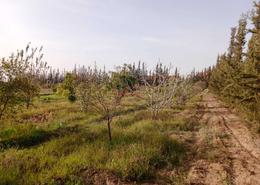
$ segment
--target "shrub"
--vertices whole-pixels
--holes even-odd
[[[68,96],[68,100],[71,102],[75,102],[76,100],[77,99],[75,94],[69,94]]]

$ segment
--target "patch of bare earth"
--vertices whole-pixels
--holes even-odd
[[[53,115],[52,112],[45,112],[47,113],[37,114],[32,116],[27,119],[28,120],[33,123],[42,123],[47,121],[51,119],[52,119]]]
[[[148,182],[136,183],[138,182],[124,182],[122,181],[112,172],[104,170],[89,169],[85,169],[82,174],[82,178],[84,179],[84,184],[89,185],[138,185],[155,185],[166,184],[164,183]]]
[[[187,178],[187,184],[216,185],[222,184],[241,185],[260,185],[260,152],[259,139],[257,144],[257,139],[253,137],[246,125],[246,124],[239,116],[232,112],[219,101],[210,93],[204,94],[197,113],[200,114],[202,127],[196,136],[196,143],[198,156],[193,160]]]

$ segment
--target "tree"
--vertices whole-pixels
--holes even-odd
[[[33,98],[39,94],[39,86],[38,82],[42,73],[47,67],[47,63],[42,61],[43,56],[42,51],[42,46],[38,51],[38,48],[30,48],[30,44],[28,44],[26,49],[18,51],[14,54],[7,58],[2,58],[0,61],[0,119],[7,110],[13,107],[25,102],[27,109],[31,103]]]
[[[63,84],[62,83],[63,89],[64,89],[68,91],[68,100],[72,102],[76,101],[76,78],[75,74],[70,73],[66,73],[66,74]]]
[[[251,110],[254,114],[254,119],[256,120],[260,120],[260,2],[254,2],[255,10],[252,17],[252,21],[254,26],[250,31],[252,34],[248,44],[248,49],[245,62],[243,66],[243,71],[241,75],[241,79],[240,81],[242,88],[243,86],[244,94],[243,103],[247,105]]]
[[[40,91],[40,87],[38,83],[36,82],[31,81],[31,79],[24,77],[25,78],[21,78],[19,82],[20,89],[20,95],[23,100],[25,103],[27,110],[32,103],[33,98],[39,95]]]
[[[123,97],[122,95],[118,93],[118,90],[109,79],[101,82],[96,80],[91,79],[93,80],[86,80],[85,82],[81,82],[77,89],[78,95],[79,93],[78,98],[81,104],[82,108],[82,110],[89,111],[93,111],[100,115],[106,120],[107,124],[109,140],[111,143],[112,139],[112,136],[111,123],[120,105],[121,100]]]
[[[173,99],[177,90],[179,79],[169,77],[168,74],[159,72],[160,67],[157,66],[156,71],[157,71],[156,75],[153,76],[153,78],[152,82],[149,82],[144,79],[144,90],[145,98],[147,102],[147,106],[150,111],[152,115],[152,119],[154,120],[158,119],[158,114],[165,108],[173,103]]]
[[[234,27],[232,28],[231,29],[231,35],[230,42],[228,50],[228,54],[227,58],[228,56],[228,60],[230,63],[232,59],[234,54],[235,46],[235,39],[237,31],[237,29],[238,28]]]
[[[4,113],[8,110],[12,110],[12,108],[20,102],[19,92],[17,88],[19,85],[19,84],[18,80],[10,80],[7,82],[1,81],[0,84],[0,119],[3,117]]]
[[[238,28],[232,28],[231,31],[231,36],[229,49],[227,54],[223,54],[222,56],[218,57],[217,65],[212,74],[211,81],[211,85],[222,95],[226,97],[231,97],[232,95],[232,99],[237,100],[235,99],[240,99],[241,91],[240,80],[243,63],[244,50],[244,46],[246,42],[245,40],[247,31],[246,30],[247,21],[245,16],[240,19],[239,23]]]
[[[236,101],[241,99],[241,95],[243,95],[243,88],[241,88],[241,83],[240,85],[241,77],[241,72],[243,71],[244,55],[244,48],[246,41],[246,36],[247,30],[246,31],[247,22],[246,18],[247,19],[244,15],[239,21],[239,23],[235,37],[235,42],[233,48],[233,55],[229,59],[227,65],[228,77],[227,75],[226,81],[226,85],[223,89],[223,93],[227,96],[232,96],[232,98]]]
[[[238,27],[232,29],[230,45],[229,49],[227,54],[224,54],[219,57],[216,65],[213,69],[210,82],[210,87],[217,93],[223,97],[227,100],[232,103],[238,104],[249,112],[249,114],[253,113],[253,120],[260,120],[260,2],[255,2],[254,4],[255,8],[253,12],[251,20],[253,24],[253,28],[247,30],[247,22],[248,16],[243,15],[239,22]],[[248,48],[246,53],[245,51],[246,37],[248,33],[251,33],[250,38],[248,44]]]
[[[187,79],[185,79],[179,80],[177,88],[175,91],[176,91],[174,97],[176,100],[176,102],[174,102],[178,105],[184,106],[187,102],[188,100],[192,98],[195,94],[193,91],[193,84],[190,77],[189,76],[185,78]]]
[[[24,53],[24,58],[28,58],[28,67],[25,72],[21,74],[20,79],[20,93],[22,98],[25,103],[27,108],[29,108],[29,107],[32,103],[33,98],[39,95],[40,91],[40,86],[41,81],[44,81],[46,71],[47,71],[49,67],[48,67],[46,62],[42,61],[43,60],[43,56],[44,54],[42,53],[43,47],[37,48],[30,48],[30,45],[28,45]],[[31,52],[29,52],[29,49],[31,49]]]
[[[124,97],[126,94],[126,93],[135,91],[135,85],[137,84],[138,80],[138,79],[135,75],[132,70],[132,67],[129,65],[126,64],[122,66],[124,67],[118,67],[118,71],[117,72],[113,72],[111,76],[111,85],[114,87],[118,94],[118,96],[120,96]]]

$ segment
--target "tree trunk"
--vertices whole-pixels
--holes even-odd
[[[30,99],[27,99],[26,102],[26,109],[29,109],[30,103]]]
[[[109,137],[109,141],[112,142],[112,138],[111,129],[111,124],[110,126],[112,119],[109,115],[107,118],[107,124]]]
[[[152,120],[157,120],[158,118],[158,110],[154,110],[152,113]]]

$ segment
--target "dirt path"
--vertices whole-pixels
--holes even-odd
[[[260,141],[255,139],[247,128],[245,123],[239,116],[232,112],[219,101],[210,93],[205,93],[202,98],[199,108],[197,112],[201,117],[201,121],[204,128],[197,134],[197,143],[199,147],[201,143],[211,143],[209,149],[207,149],[213,151],[206,156],[214,155],[214,160],[208,160],[204,158],[194,161],[188,175],[188,184],[204,184],[217,185],[221,184],[242,185],[260,185]],[[209,152],[206,149],[205,152]]]

